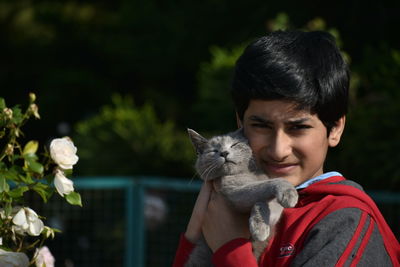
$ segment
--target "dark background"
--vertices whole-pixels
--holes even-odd
[[[356,180],[368,189],[400,190],[400,130],[398,117],[400,113],[400,53],[398,28],[400,24],[399,1],[264,1],[258,0],[148,1],[0,1],[0,96],[5,98],[8,105],[28,103],[28,92],[35,92],[42,120],[30,122],[25,129],[26,139],[36,139],[45,145],[51,137],[70,135],[77,145],[80,160],[74,175],[131,175],[146,174],[192,178],[194,153],[184,131],[189,126],[207,135],[233,129],[235,124],[228,91],[232,63],[225,54],[233,54],[251,40],[283,25],[288,28],[323,29],[335,33],[342,49],[348,56],[353,76],[350,113],[343,143],[330,154],[326,170],[338,170],[350,179]]]

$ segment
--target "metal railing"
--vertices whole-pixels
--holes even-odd
[[[102,214],[106,219],[119,218],[124,222],[110,222],[101,232],[105,235],[109,235],[113,230],[107,231],[112,227],[108,225],[121,225],[123,229],[121,238],[115,241],[107,241],[104,245],[96,244],[100,249],[104,246],[105,250],[90,258],[97,258],[106,254],[107,249],[110,245],[116,248],[123,248],[122,255],[118,255],[121,259],[112,266],[140,267],[149,266],[170,266],[173,258],[179,235],[184,229],[196,196],[201,184],[198,180],[192,181],[167,177],[134,176],[136,177],[80,177],[74,179],[75,188],[81,193],[84,207],[76,211],[81,212],[76,219],[82,227],[86,223],[90,224],[87,229],[95,228],[95,224],[101,223],[101,218],[83,219],[83,217],[97,217],[84,209],[92,208],[101,209],[102,213],[98,211],[93,214]],[[162,192],[169,203],[169,213],[172,218],[159,231],[151,232],[146,228],[144,207],[146,194],[152,191]],[[399,211],[400,201],[400,194],[386,192],[372,191],[368,194],[374,199],[379,207],[389,207],[382,211],[398,238],[400,231],[398,222],[400,217]],[[75,258],[74,267],[85,266],[103,266],[99,263],[87,262],[82,258]],[[83,234],[78,232],[66,231],[65,235],[78,236]],[[65,212],[57,211],[62,213],[64,217],[69,217],[67,209]],[[85,233],[86,239],[91,240],[90,233]],[[65,245],[53,249],[66,249]],[[97,204],[101,200],[105,200],[103,204]],[[64,209],[62,205],[54,209]],[[116,216],[119,208],[121,215]],[[91,244],[102,241],[87,242]],[[156,259],[160,259],[158,263],[154,263]],[[151,233],[153,240],[149,240]],[[105,195],[110,190],[111,194]],[[165,239],[169,242],[164,244]],[[77,252],[70,252],[76,255]],[[160,252],[161,248],[165,252]],[[75,246],[77,244],[69,244]],[[151,262],[149,258],[153,258]],[[119,229],[115,226],[114,229]]]
[[[144,203],[146,191],[154,189],[159,190],[175,191],[180,192],[189,192],[194,194],[199,191],[201,185],[201,181],[192,181],[168,177],[134,176],[136,177],[79,177],[73,180],[76,190],[86,189],[95,190],[102,190],[119,189],[124,191],[125,201],[125,212],[126,238],[124,242],[125,249],[123,265],[127,267],[136,267],[145,266],[146,261],[145,257],[146,237],[146,231],[144,213]],[[175,234],[179,237],[179,231]],[[85,200],[83,196],[83,204]],[[188,218],[181,218],[184,220]]]

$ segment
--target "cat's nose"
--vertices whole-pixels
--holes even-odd
[[[224,151],[220,153],[220,156],[224,157],[225,159],[226,157],[229,153],[228,151]]]

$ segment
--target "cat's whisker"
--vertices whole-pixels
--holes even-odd
[[[212,168],[213,162],[211,165],[207,165],[206,169],[205,167],[204,169],[200,174],[201,178],[205,179],[206,177],[206,173]]]
[[[208,167],[206,169],[203,173],[202,176],[204,179],[205,180],[209,180],[208,177],[212,172],[213,171],[217,168],[218,168],[218,163],[214,162],[212,162],[212,164]]]
[[[204,169],[204,170],[201,174],[201,178],[206,181],[208,177],[208,174],[211,172],[212,168],[213,165],[211,163],[211,165]]]
[[[210,170],[208,174],[210,175],[213,171],[219,167],[218,164],[214,164],[212,167],[211,169],[210,167]],[[210,179],[214,177],[208,177],[206,178],[210,178],[206,180],[212,180]]]
[[[190,179],[188,184],[190,185],[193,181],[195,177],[197,174],[196,173],[190,178],[192,179]]]

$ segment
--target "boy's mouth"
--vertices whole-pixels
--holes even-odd
[[[299,165],[297,164],[277,164],[264,162],[264,170],[268,175],[273,176],[284,176],[289,174],[293,172],[293,170]]]

